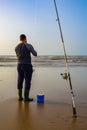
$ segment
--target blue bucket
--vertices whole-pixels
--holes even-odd
[[[40,95],[37,95],[37,103],[44,103],[44,97],[46,97],[42,94],[38,94]]]

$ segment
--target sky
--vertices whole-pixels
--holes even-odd
[[[63,55],[63,51],[61,41],[60,33],[59,32],[59,28],[56,19],[56,15],[53,0],[0,0],[0,55],[15,55],[15,51],[14,50],[18,43],[20,43],[19,38],[20,34],[26,34],[27,36],[28,43],[32,44],[37,51],[39,56],[40,55]],[[64,40],[65,45],[67,53],[67,55],[87,55],[87,0],[56,0],[57,5],[61,23]]]

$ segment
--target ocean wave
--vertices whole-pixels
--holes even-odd
[[[33,56],[32,58],[33,66],[37,67],[40,66],[48,66],[57,67],[61,67],[65,66],[65,63],[64,56],[39,56],[35,58]],[[67,57],[68,59],[69,65],[72,66],[86,66],[87,68],[87,56],[69,56]],[[0,56],[0,66],[16,66],[17,64],[17,60],[16,56]]]

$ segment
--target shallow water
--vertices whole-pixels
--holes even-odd
[[[45,95],[45,102],[48,103],[54,103],[52,104],[61,103],[67,103],[67,104],[71,103],[71,99],[70,90],[68,82],[65,82],[60,75],[60,73],[65,71],[65,68],[63,67],[35,67],[34,69],[35,71],[33,73],[32,84],[31,91],[30,95],[36,99],[36,95],[41,93]],[[16,67],[0,67],[0,102],[4,101],[8,99],[15,98],[17,98],[17,91],[16,87],[17,81],[17,74]],[[71,75],[73,88],[75,95],[75,99],[77,104],[81,106],[87,106],[87,71],[87,67],[72,67],[74,68],[70,68]]]

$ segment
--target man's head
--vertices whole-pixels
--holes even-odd
[[[21,34],[20,37],[20,41],[23,43],[27,42],[27,39],[25,34]]]

